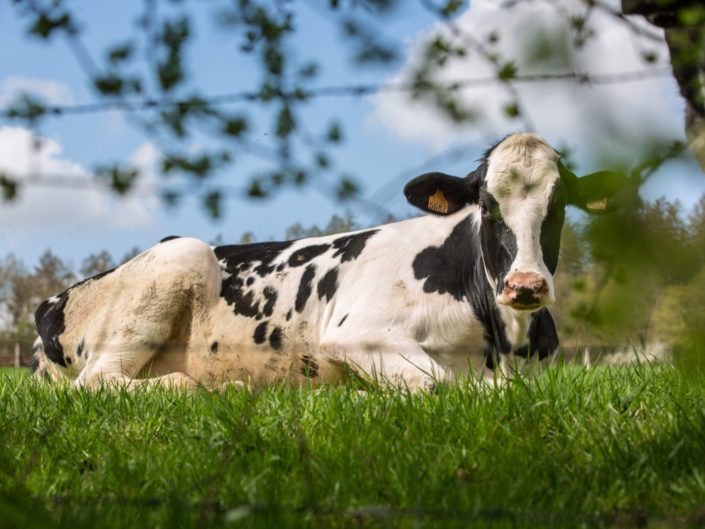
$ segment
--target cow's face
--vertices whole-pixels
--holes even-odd
[[[484,164],[472,175],[470,184],[478,189],[480,240],[484,265],[489,281],[495,289],[497,303],[520,310],[534,310],[554,301],[554,292],[552,276],[555,271],[566,202],[564,189],[561,183],[556,152],[535,135],[513,135],[499,144],[489,153]]]
[[[619,175],[612,173],[599,173],[579,179],[561,165],[556,151],[535,134],[514,134],[501,141],[486,154],[480,166],[464,179],[437,173],[422,175],[408,184],[405,193],[410,202],[428,211],[438,214],[450,214],[460,209],[466,204],[476,205],[481,253],[487,279],[495,291],[496,303],[521,311],[532,311],[555,301],[553,277],[557,265],[561,233],[567,204],[574,204],[587,210],[604,209],[606,205],[605,199],[619,190],[623,183]]]

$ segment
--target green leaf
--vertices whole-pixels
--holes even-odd
[[[129,191],[140,174],[138,168],[123,166],[116,164],[105,166],[100,166],[96,168],[95,172],[98,177],[106,182],[114,191],[120,195],[124,195]]]
[[[290,109],[288,105],[284,105],[280,110],[277,118],[276,129],[276,135],[281,138],[284,138],[288,136],[294,131],[296,127],[294,119]]]
[[[359,192],[359,187],[353,180],[348,177],[342,177],[338,183],[337,193],[339,200],[346,200],[355,197]]]
[[[332,143],[341,143],[343,135],[342,134],[342,130],[338,122],[332,122],[329,127],[326,136],[328,141]]]
[[[95,87],[102,95],[119,95],[123,93],[125,86],[125,80],[119,74],[111,73],[100,77],[94,77],[93,82]]]
[[[299,76],[305,78],[309,79],[314,77],[318,75],[319,69],[318,64],[314,62],[310,62],[305,65],[299,69]]]
[[[43,39],[48,39],[56,30],[65,30],[71,33],[76,31],[69,14],[65,12],[58,13],[54,15],[45,12],[41,12],[37,17],[29,30],[30,34],[37,36]]]
[[[449,17],[457,13],[465,4],[465,0],[449,0],[440,10],[444,16]]]
[[[646,62],[652,64],[658,61],[659,56],[657,52],[653,50],[643,51],[642,56]]]
[[[6,175],[0,173],[0,187],[2,190],[3,201],[7,202],[11,201],[17,197],[18,186],[17,182]]]
[[[120,63],[124,62],[129,59],[132,55],[134,51],[134,45],[131,43],[121,44],[110,49],[108,53],[108,60],[112,65],[116,65]]]
[[[230,136],[238,137],[247,131],[248,126],[247,119],[240,117],[237,117],[226,120],[224,124],[223,129],[223,133]]]
[[[256,180],[251,181],[248,187],[247,193],[249,197],[256,198],[263,198],[267,196],[267,193],[263,187],[261,181],[258,179],[254,179]]]
[[[507,104],[503,107],[504,114],[511,118],[518,118],[521,114],[521,110],[519,105],[516,101],[511,103]]]
[[[315,156],[315,160],[316,164],[319,168],[324,170],[329,168],[330,166],[330,161],[328,157],[323,153],[322,152],[318,152]]]
[[[221,218],[222,210],[222,196],[220,192],[216,190],[211,192],[210,192],[203,197],[203,205],[212,218],[217,219]]]
[[[170,91],[185,79],[185,73],[182,58],[182,51],[183,47],[190,35],[190,25],[187,17],[180,17],[180,18],[165,21],[162,27],[160,38],[160,43],[166,50],[166,57],[157,65],[157,72],[161,87],[166,92]]]
[[[500,68],[497,74],[499,79],[506,82],[516,77],[517,73],[517,69],[516,65],[512,62],[507,62]]]
[[[33,122],[44,115],[47,111],[47,109],[43,102],[34,96],[24,92],[23,94],[19,95],[16,101],[11,104],[7,112],[9,117],[15,119],[22,119]]]

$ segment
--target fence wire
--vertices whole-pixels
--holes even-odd
[[[229,518],[243,519],[250,516],[273,515],[313,516],[323,518],[389,521],[416,520],[475,523],[509,523],[520,527],[545,526],[589,527],[602,526],[637,527],[657,526],[699,528],[705,527],[705,513],[680,516],[668,516],[658,513],[648,513],[638,510],[618,510],[601,513],[578,513],[563,511],[532,511],[497,508],[461,509],[420,506],[401,507],[383,504],[333,507],[324,507],[317,505],[284,505],[259,502],[227,503],[217,500],[127,496],[55,495],[34,495],[33,499],[49,506],[85,507],[90,506],[95,508],[130,507],[142,509],[161,509],[173,507],[196,511],[206,511]]]

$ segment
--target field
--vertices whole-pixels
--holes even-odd
[[[363,394],[355,384],[320,389],[275,387],[258,392],[231,389],[225,392],[117,391],[80,392],[36,382],[20,371],[0,370],[0,527],[498,527],[705,527],[705,385],[668,367],[642,366],[586,370],[565,366],[553,368],[532,381],[518,380],[505,389],[476,388],[471,382],[440,387],[435,394],[409,394],[401,390],[370,388]]]

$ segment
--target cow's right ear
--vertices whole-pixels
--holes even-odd
[[[436,214],[445,215],[455,213],[466,205],[470,200],[468,180],[438,172],[433,172],[421,175],[408,182],[404,189],[404,194],[409,203],[425,211]]]
[[[593,214],[607,213],[613,211],[630,196],[634,194],[630,180],[623,174],[611,171],[602,171],[579,177],[559,163],[560,175],[568,190],[568,203],[574,205],[587,212]]]

